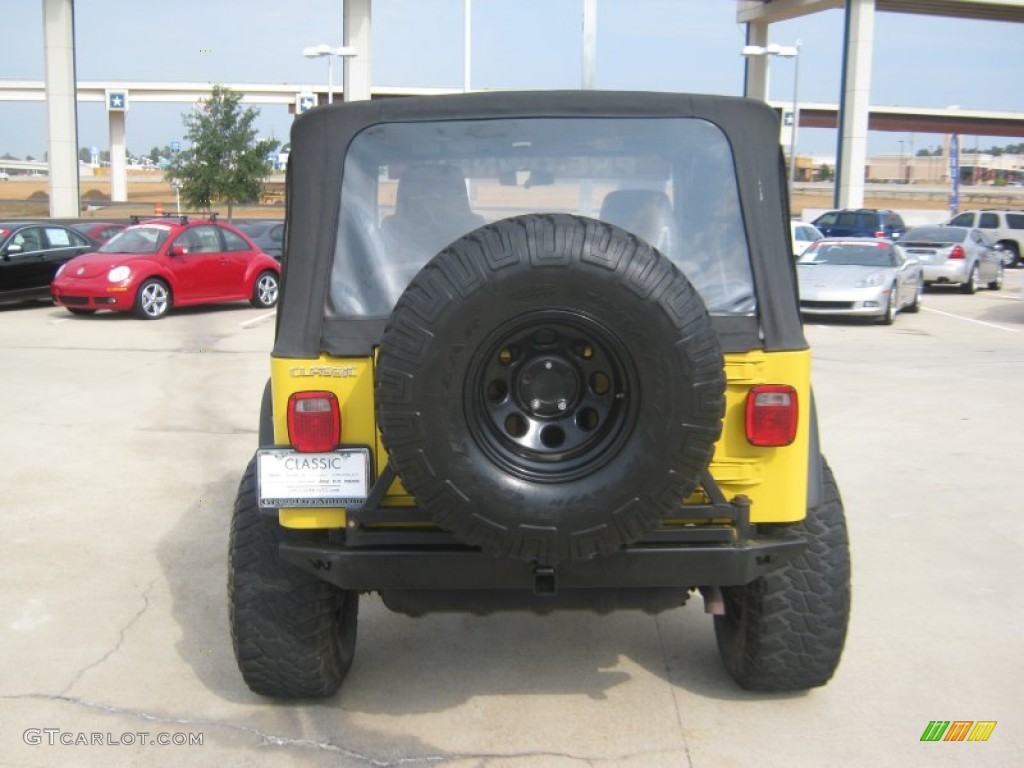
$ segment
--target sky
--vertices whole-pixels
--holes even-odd
[[[322,43],[342,45],[342,0],[176,0],[162,4],[127,0],[75,0],[76,68],[78,80],[184,81],[210,83],[288,83],[300,90],[327,85],[327,61],[302,57],[301,48]],[[1023,25],[888,13],[876,13],[871,104],[880,105],[1024,111]],[[596,88],[742,95],[744,26],[736,23],[735,0],[597,0]],[[541,89],[581,87],[583,0],[472,0],[471,86],[475,89]],[[373,0],[372,81],[375,86],[463,87],[464,0]],[[801,101],[837,103],[840,91],[843,11],[831,10],[771,25],[768,42],[800,46],[798,95]],[[42,0],[0,0],[5,36],[0,52],[0,80],[42,80],[44,76]],[[182,140],[185,104],[155,105],[131,103],[126,122],[127,146],[135,154]],[[41,157],[46,150],[46,105],[0,101],[0,153]],[[937,147],[943,139],[939,135],[871,132],[868,154]],[[110,142],[103,104],[81,104],[78,112],[80,146],[106,148]],[[286,141],[292,118],[284,107],[264,105],[256,122],[262,136]],[[793,99],[794,62],[775,58],[770,65],[770,99]],[[797,152],[827,156],[835,154],[835,130],[802,128]],[[1018,143],[1012,138],[963,137],[963,148]],[[335,62],[335,82],[340,84],[340,62]]]

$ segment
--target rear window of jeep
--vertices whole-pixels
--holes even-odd
[[[714,315],[752,315],[755,310],[754,289],[731,149],[723,132],[710,122],[689,118],[512,118],[504,119],[390,123],[368,127],[353,140],[346,154],[338,231],[328,305],[328,316],[383,318],[389,316],[399,296],[418,271],[447,244],[485,224],[521,214],[555,212],[593,217],[623,227],[665,253],[693,283]]]

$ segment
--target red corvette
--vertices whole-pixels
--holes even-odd
[[[75,314],[90,314],[101,309],[128,311],[143,319],[159,319],[173,307],[248,299],[256,307],[273,307],[278,300],[280,264],[262,251],[238,230],[214,219],[191,219],[182,217],[147,220],[123,230],[96,251],[70,260],[57,273],[51,286],[54,302]]]

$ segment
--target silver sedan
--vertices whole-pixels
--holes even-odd
[[[907,232],[900,241],[908,257],[917,259],[921,264],[926,286],[936,283],[959,284],[961,292],[973,294],[983,282],[992,290],[999,290],[1003,283],[1003,256],[986,233],[979,229],[956,226],[926,226],[915,228]]]
[[[919,310],[923,283],[921,265],[914,259],[905,257],[901,247],[886,239],[864,238],[825,238],[814,243],[803,252],[797,263],[801,312],[806,315],[841,315],[875,317],[883,324],[891,324],[899,311],[915,312]]]

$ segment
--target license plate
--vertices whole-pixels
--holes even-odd
[[[363,503],[369,491],[370,465],[370,453],[368,448],[346,448],[324,453],[300,453],[290,449],[264,449],[257,452],[259,506],[269,508],[298,507],[326,507],[343,506]]]

